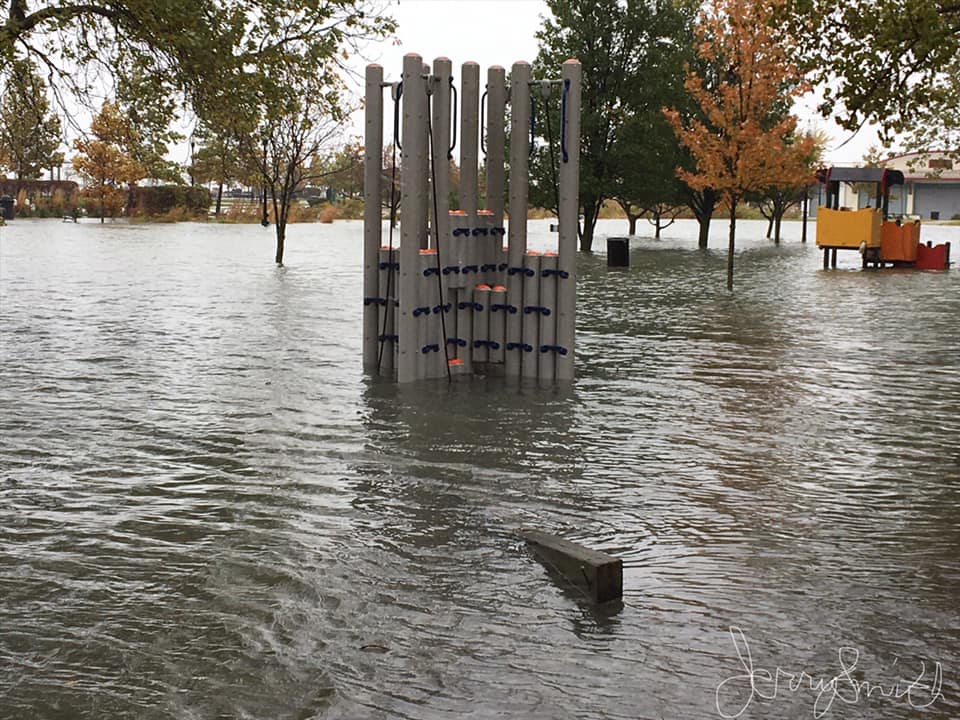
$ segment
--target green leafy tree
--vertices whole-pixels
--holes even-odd
[[[824,100],[819,108],[825,117],[835,117],[844,128],[855,131],[869,121],[878,125],[886,142],[899,133],[910,150],[960,149],[960,3],[948,0],[850,0],[840,3],[824,0],[789,0],[780,11],[789,34],[782,41],[796,42],[813,77],[821,85]]]
[[[176,184],[183,184],[181,168],[166,158],[169,146],[183,140],[183,135],[171,129],[170,118],[176,115],[183,104],[174,98],[175,89],[166,79],[146,74],[137,66],[124,67],[118,74],[116,84],[116,102],[118,109],[129,121],[130,130],[125,149],[136,161],[146,168],[147,177]]]
[[[62,129],[58,117],[52,113],[47,95],[48,87],[32,66],[23,60],[14,63],[10,71],[0,78],[0,160],[0,166],[13,173],[17,181],[39,178],[43,170],[62,164],[64,157],[59,148],[62,141]]]
[[[97,69],[118,80],[118,95],[126,109],[134,110],[152,127],[160,128],[181,96],[200,120],[215,133],[238,140],[245,165],[258,171],[263,185],[270,190],[276,218],[277,262],[282,262],[286,225],[293,193],[305,177],[305,161],[316,154],[313,148],[326,133],[321,129],[342,120],[340,97],[343,87],[339,79],[351,51],[369,40],[385,36],[396,27],[391,15],[382,12],[386,0],[234,0],[228,3],[215,0],[92,0],[82,3],[10,1],[9,11],[0,28],[0,59],[29,54],[38,60],[64,89],[83,99],[91,97],[91,85],[80,80],[101,81]]]
[[[195,140],[200,142],[200,146],[194,150],[191,160],[190,173],[193,181],[200,184],[215,183],[217,187],[215,202],[215,215],[219,218],[222,208],[223,187],[239,180],[243,177],[239,142],[229,136],[212,133],[203,127],[195,136]]]
[[[401,154],[396,146],[391,142],[384,149],[382,154],[381,193],[381,207],[389,211],[389,216],[392,227],[396,227],[400,198],[401,174]],[[455,209],[453,198],[451,197],[451,209]],[[453,191],[451,182],[451,195]]]
[[[580,200],[583,223],[578,229],[581,251],[591,251],[596,222],[604,201],[631,194],[655,194],[662,178],[634,176],[624,157],[640,157],[657,146],[657,133],[630,131],[629,120],[639,116],[652,125],[664,127],[658,109],[671,101],[671,72],[678,90],[682,81],[682,58],[689,45],[684,40],[689,22],[691,3],[666,0],[547,0],[551,15],[537,34],[540,47],[534,71],[553,73],[567,58],[576,57],[583,65]],[[556,162],[543,147],[535,155],[532,171],[531,194],[533,201],[551,209],[556,203],[550,166]],[[539,133],[546,139],[547,122],[539,121]],[[559,131],[559,122],[553,120],[554,143]],[[557,104],[556,92],[549,103]],[[554,117],[559,117],[558,111],[550,109]],[[626,186],[635,185],[628,193]]]
[[[650,112],[633,116],[627,120],[615,153],[618,181],[614,198],[627,216],[630,235],[635,235],[637,221],[646,215],[654,221],[655,237],[659,238],[661,230],[669,224],[684,203],[680,180],[676,177],[675,168],[682,163],[683,153],[675,135],[658,107],[655,113]]]
[[[365,150],[362,142],[354,140],[344,144],[319,164],[323,169],[328,187],[339,195],[349,198],[362,197],[363,191],[363,178]]]
[[[60,0],[8,0],[5,16],[0,19],[0,62],[9,63],[18,58],[30,58],[51,78],[65,107],[67,94],[87,102],[105,82],[116,83],[116,95],[122,107],[129,110],[135,98],[141,121],[165,128],[181,97],[202,120],[238,114],[252,127],[258,124],[264,102],[284,95],[279,79],[325,71],[330,63],[344,65],[343,49],[388,34],[394,27],[393,17],[380,11],[387,3],[383,0],[106,0],[67,2]]]

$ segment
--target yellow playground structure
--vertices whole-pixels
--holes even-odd
[[[816,235],[817,246],[824,251],[823,268],[836,267],[838,250],[857,250],[861,253],[863,267],[883,267],[888,265],[924,269],[946,269],[949,265],[950,242],[936,246],[920,244],[920,220],[905,220],[901,217],[891,218],[889,214],[890,187],[903,185],[904,177],[901,171],[882,168],[861,168],[833,167],[818,171],[817,178],[825,188],[825,202],[817,210]],[[876,206],[853,210],[839,205],[841,183],[848,183],[867,190],[876,200]]]

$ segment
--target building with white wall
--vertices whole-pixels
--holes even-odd
[[[891,213],[917,216],[925,220],[941,220],[960,219],[960,153],[926,152],[904,154],[888,159],[883,165],[888,168],[899,170],[904,173],[905,183],[896,204],[891,200]]]

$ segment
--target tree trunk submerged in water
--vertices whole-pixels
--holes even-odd
[[[699,226],[698,245],[699,249],[706,249],[708,245],[710,223],[718,199],[715,191],[709,187],[701,191],[697,191],[687,188],[684,193],[685,203],[693,212]]]
[[[290,203],[289,196],[282,192],[279,199],[274,195],[272,200],[276,238],[276,248],[275,261],[278,266],[282,266],[285,246],[285,235],[288,218],[289,204]]]
[[[603,201],[603,198],[591,196],[584,196],[582,200],[583,221],[582,228],[578,228],[580,244],[580,251],[586,253],[592,252],[592,247],[594,236],[595,227]]]
[[[733,291],[734,263],[735,237],[736,223],[736,210],[738,199],[734,197],[730,199],[730,218],[728,248],[727,267],[727,287],[728,291]]]
[[[277,265],[283,265],[283,259],[285,244],[285,227],[277,223],[276,226],[276,240],[277,238],[275,261]]]

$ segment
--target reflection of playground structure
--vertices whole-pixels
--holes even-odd
[[[389,555],[391,564],[401,557],[414,576],[405,580],[421,587],[430,587],[459,602],[483,602],[482,612],[506,603],[523,605],[531,600],[512,597],[535,589],[523,582],[544,572],[522,548],[518,530],[529,525],[556,531],[576,510],[595,506],[597,500],[582,482],[583,458],[577,442],[572,439],[571,389],[531,390],[537,397],[524,396],[495,378],[445,386],[413,387],[375,380],[368,385],[365,396],[369,460],[355,466],[360,479],[352,505],[363,514],[356,525],[369,528],[369,543]]]
[[[901,171],[882,168],[853,168],[834,167],[817,172],[817,178],[826,188],[825,205],[817,210],[817,245],[824,250],[823,268],[836,267],[838,250],[845,249],[859,250],[863,267],[883,267],[887,265],[923,269],[946,269],[949,265],[950,243],[933,246],[920,243],[920,221],[916,219],[905,222],[900,218],[889,219],[889,203],[891,186],[903,186],[904,177]],[[840,183],[874,184],[878,207],[855,210],[839,206]]]
[[[447,386],[410,387],[377,381],[369,382],[365,392],[365,417],[370,459],[356,468],[365,479],[354,504],[388,514],[388,534],[403,534],[402,543],[437,545],[453,540],[458,530],[487,531],[499,520],[505,526],[494,532],[506,536],[531,516],[526,506],[541,484],[560,480],[564,490],[557,499],[552,487],[548,498],[575,505],[584,499],[565,497],[578,488],[567,480],[579,478],[581,469],[576,444],[567,441],[571,430],[570,403],[571,390],[531,390],[534,400],[497,380],[476,379]]]

